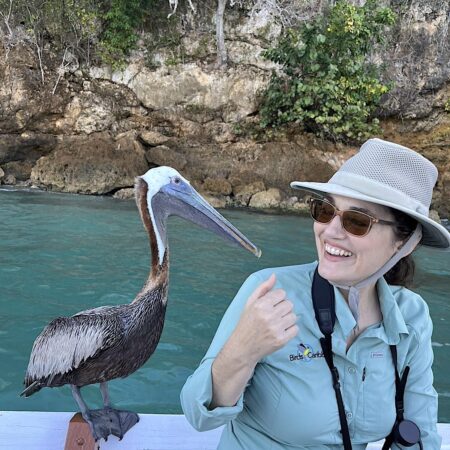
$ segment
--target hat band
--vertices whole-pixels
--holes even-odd
[[[342,171],[337,171],[329,181],[329,183],[340,185],[342,187],[356,191],[366,196],[374,198],[374,200],[380,200],[384,202],[389,201],[389,202],[412,210],[428,217],[429,211],[427,207],[420,202],[407,195],[402,192],[387,185],[363,176],[348,172]]]

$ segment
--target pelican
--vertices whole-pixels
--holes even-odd
[[[153,353],[159,341],[163,328],[167,303],[169,264],[169,254],[166,225],[169,215],[176,215],[214,232],[227,240],[244,248],[259,257],[261,253],[246,237],[205,201],[177,171],[165,166],[151,169],[142,176],[136,178],[135,197],[142,221],[149,237],[151,252],[151,268],[149,276],[142,289],[130,304],[114,306],[104,306],[80,312],[70,317],[58,317],[48,324],[34,342],[24,382],[25,388],[21,395],[27,397],[45,387],[58,387],[69,384],[82,415],[89,425],[95,440],[106,439],[111,434],[121,438],[140,419],[135,412],[114,409],[111,405],[107,384],[109,380],[130,375],[143,365]],[[104,408],[95,410],[89,410],[81,395],[80,387],[99,382]]]

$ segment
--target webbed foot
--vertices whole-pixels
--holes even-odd
[[[139,416],[135,413],[130,411],[120,410],[116,410],[112,408],[104,408],[109,410],[110,418],[114,417],[117,419],[112,421],[113,425],[111,429],[111,434],[117,437],[121,440],[127,431],[135,425],[139,420]]]
[[[104,409],[98,409],[96,410],[89,410],[82,414],[84,419],[89,425],[93,436],[95,441],[97,441],[103,438],[107,442],[108,436],[112,434],[112,425],[111,420],[108,414],[106,414]]]
[[[117,410],[110,407],[106,407],[102,409],[92,410],[87,411],[87,413],[83,414],[83,417],[90,426],[91,431],[95,441],[103,438],[106,441],[109,435],[113,435],[117,437],[121,440],[127,431],[135,425],[139,420],[138,414],[130,411]]]

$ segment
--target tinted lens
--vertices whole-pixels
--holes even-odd
[[[313,219],[318,222],[323,223],[328,223],[332,220],[335,215],[335,208],[330,204],[321,200],[317,199],[311,199],[310,204],[310,212]]]
[[[357,236],[362,236],[368,233],[370,229],[371,225],[371,220],[369,216],[363,213],[355,211],[344,211],[342,215],[342,225],[345,230],[350,233]]]

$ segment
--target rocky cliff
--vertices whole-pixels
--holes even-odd
[[[49,56],[44,65],[45,83],[33,47],[19,41],[13,43],[3,34],[0,49],[0,179],[5,184],[21,183],[59,191],[126,196],[133,184],[135,176],[154,166],[169,165],[179,169],[202,192],[211,196],[217,206],[234,205],[264,208],[280,207],[300,210],[302,205],[287,186],[294,179],[325,181],[356,148],[328,142],[300,132],[294,126],[282,133],[262,137],[258,131],[258,112],[259,96],[267,84],[273,67],[260,55],[281,31],[268,11],[255,10],[243,17],[230,10],[227,33],[229,64],[226,70],[216,70],[212,64],[215,51],[211,24],[200,31],[185,32],[175,48],[156,49],[150,54],[142,47],[134,53],[125,69],[114,72],[104,67],[83,68],[74,63],[58,69],[60,61]],[[442,217],[448,217],[450,208],[450,49],[449,32],[450,6],[448,0],[413,0],[407,4],[398,0],[391,0],[390,5],[398,11],[400,19],[390,39],[389,52],[381,56],[395,87],[384,100],[379,113],[382,118],[383,137],[411,147],[422,153],[438,166],[440,175],[433,206]]]

